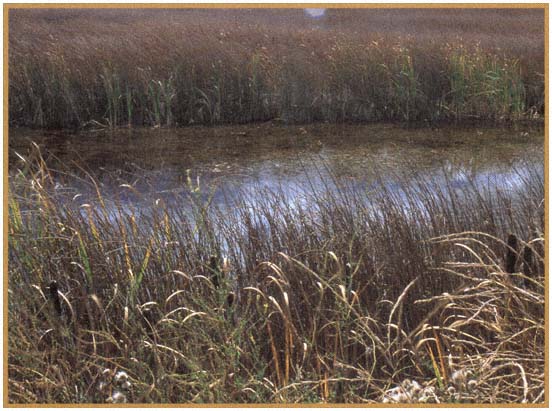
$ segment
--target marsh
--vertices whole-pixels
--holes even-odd
[[[327,9],[310,14],[301,9],[25,9],[9,5],[9,113],[7,226],[7,398],[10,403],[67,403],[266,404],[497,403],[538,404],[545,402],[545,249],[544,8],[426,9]]]

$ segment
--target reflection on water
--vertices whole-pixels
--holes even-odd
[[[407,130],[388,125],[354,126],[319,125],[286,127],[263,124],[254,126],[174,129],[140,129],[92,132],[69,135],[59,133],[16,130],[10,132],[10,173],[18,168],[17,152],[26,155],[33,140],[48,152],[47,161],[52,168],[67,170],[84,178],[77,180],[62,173],[56,174],[56,189],[72,196],[79,194],[78,201],[86,204],[96,193],[82,169],[86,169],[97,178],[105,197],[129,206],[146,207],[159,198],[166,203],[181,201],[181,195],[196,189],[217,204],[227,202],[239,193],[249,192],[252,196],[264,189],[281,191],[287,197],[300,202],[304,191],[345,188],[355,191],[369,192],[377,186],[396,192],[398,179],[424,179],[438,186],[447,184],[461,191],[469,184],[499,187],[514,190],[520,185],[530,169],[543,167],[543,131],[528,129],[518,130],[459,128]]]

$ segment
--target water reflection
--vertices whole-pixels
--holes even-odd
[[[264,191],[278,191],[289,201],[304,204],[307,192],[346,190],[364,195],[383,190],[401,197],[406,205],[408,201],[401,189],[405,181],[429,181],[438,189],[447,184],[459,193],[473,185],[516,191],[531,170],[537,169],[542,175],[543,161],[543,130],[481,129],[420,129],[408,130],[386,125],[364,126],[338,126],[324,125],[283,127],[266,125],[160,130],[139,129],[69,135],[23,130],[10,132],[10,173],[19,167],[15,151],[24,155],[29,150],[30,142],[35,141],[43,148],[50,166],[63,172],[56,173],[56,190],[80,204],[92,203],[96,195],[95,189],[83,169],[96,177],[106,201],[125,209],[145,211],[158,200],[166,204],[184,205],[183,198],[193,198],[216,205],[228,204],[244,195],[254,198]]]

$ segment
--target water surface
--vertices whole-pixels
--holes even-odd
[[[78,201],[85,202],[96,194],[84,170],[99,180],[101,192],[109,200],[146,207],[155,200],[179,201],[181,195],[195,190],[221,204],[244,192],[259,193],[264,189],[281,191],[291,198],[299,198],[304,191],[345,187],[368,192],[381,183],[392,190],[399,177],[424,178],[438,185],[448,181],[460,190],[468,183],[514,189],[521,184],[529,169],[543,169],[543,130],[539,128],[460,128],[456,127],[407,129],[390,125],[329,125],[284,126],[268,124],[220,127],[192,127],[177,129],[127,129],[91,131],[72,134],[18,129],[10,131],[10,173],[14,173],[21,164],[14,152],[29,154],[31,141],[40,146],[49,166],[64,172],[55,173],[56,189],[78,196]],[[83,179],[77,180],[67,174],[79,175]]]

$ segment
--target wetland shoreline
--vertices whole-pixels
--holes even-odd
[[[406,130],[382,125],[341,130],[355,138],[344,139],[306,127],[308,139],[298,126],[290,137],[288,127],[273,133],[273,139],[231,134],[232,139],[251,139],[240,146],[228,138],[230,128],[211,128],[190,135],[190,129],[123,130],[131,135],[45,136],[39,146],[28,144],[44,131],[28,130],[26,149],[10,161],[8,226],[9,256],[8,356],[9,400],[14,403],[335,403],[542,403],[544,388],[544,191],[542,130],[471,129],[467,132],[422,129]],[[266,187],[233,190],[234,197],[216,201],[207,185],[209,172],[227,181],[280,181]],[[294,162],[315,147],[326,168],[319,185],[302,181],[307,161]],[[356,179],[372,182],[368,189],[345,190]],[[293,184],[306,188],[297,198],[285,190]],[[170,201],[160,195],[172,186],[179,188]],[[85,173],[73,164],[78,155],[89,171]],[[126,374],[127,387],[113,377],[122,370]],[[487,177],[487,173],[510,176],[505,182]],[[390,187],[384,168],[395,170]],[[188,176],[185,170],[204,170]]]
[[[544,61],[544,9],[326,9],[314,20],[301,9],[19,9],[9,6],[9,109],[7,217],[7,344],[5,348],[8,404],[368,404],[544,404],[546,388],[545,260]]]

